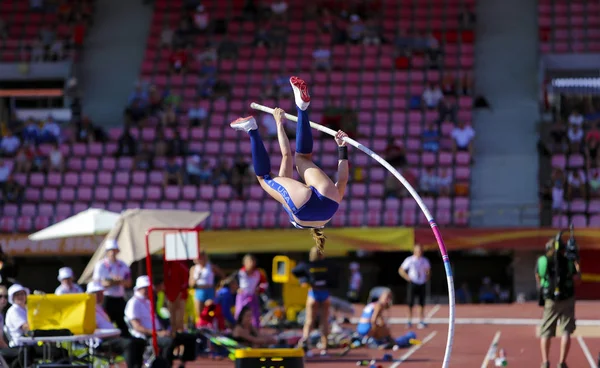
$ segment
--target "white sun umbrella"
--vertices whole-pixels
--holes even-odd
[[[104,235],[110,232],[117,222],[120,216],[120,214],[101,209],[91,208],[50,226],[27,237],[31,240],[37,241],[60,238],[65,238],[83,236]]]

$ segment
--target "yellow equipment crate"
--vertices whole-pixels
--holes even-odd
[[[235,368],[304,368],[304,351],[301,349],[295,348],[293,349],[239,349],[235,351]]]
[[[74,335],[92,334],[96,328],[96,315],[95,308],[96,300],[94,296],[90,294],[66,294],[62,295],[48,294],[41,295],[29,295],[27,298],[27,317],[30,330],[40,330],[69,329]]]
[[[308,287],[305,285],[301,285],[299,281],[290,271],[295,267],[295,262],[286,256],[276,256],[273,260],[273,265],[272,280],[277,283],[282,283],[282,293],[283,305],[286,310],[286,318],[290,321],[296,320],[297,314],[305,308],[308,291]]]

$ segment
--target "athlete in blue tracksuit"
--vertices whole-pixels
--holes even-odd
[[[225,320],[230,328],[236,325],[236,321],[231,311],[233,306],[235,305],[235,296],[238,286],[237,281],[235,277],[228,277],[222,281],[221,288],[217,291],[215,299],[215,304],[218,304],[221,308],[222,313]]]
[[[300,341],[301,345],[306,346],[309,336],[317,315],[318,315],[321,329],[321,342],[325,350],[327,346],[327,339],[329,332],[329,320],[330,296],[329,289],[336,286],[337,280],[336,273],[333,264],[326,260],[318,247],[314,246],[309,253],[309,262],[300,264],[291,271],[303,284],[308,284],[310,287],[307,298],[305,320],[302,339]]]

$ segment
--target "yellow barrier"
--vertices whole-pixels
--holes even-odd
[[[282,283],[282,292],[283,306],[286,311],[286,318],[290,321],[295,321],[297,314],[305,308],[306,301],[308,293],[308,288],[300,284],[299,280],[291,272],[295,266],[295,262],[291,260],[286,256],[276,256],[273,260],[272,281],[278,283]]]
[[[239,349],[235,351],[235,368],[269,368],[273,367],[280,368],[304,368],[304,353],[302,349],[296,349]]]

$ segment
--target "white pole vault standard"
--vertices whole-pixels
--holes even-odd
[[[443,261],[447,278],[449,298],[449,314],[448,335],[445,353],[442,365],[442,368],[447,368],[449,365],[453,343],[455,319],[455,296],[452,270],[445,245],[437,224],[420,196],[406,179],[384,159],[374,152],[360,143],[348,137],[344,138],[346,143],[362,151],[374,159],[384,167],[398,179],[410,193],[419,206],[429,223],[438,244]],[[332,136],[335,136],[337,132],[333,130],[311,121],[310,124],[312,128]],[[273,113],[274,109],[253,102],[250,106],[254,109],[269,113]],[[285,117],[289,120],[297,122],[297,117],[286,113]]]

